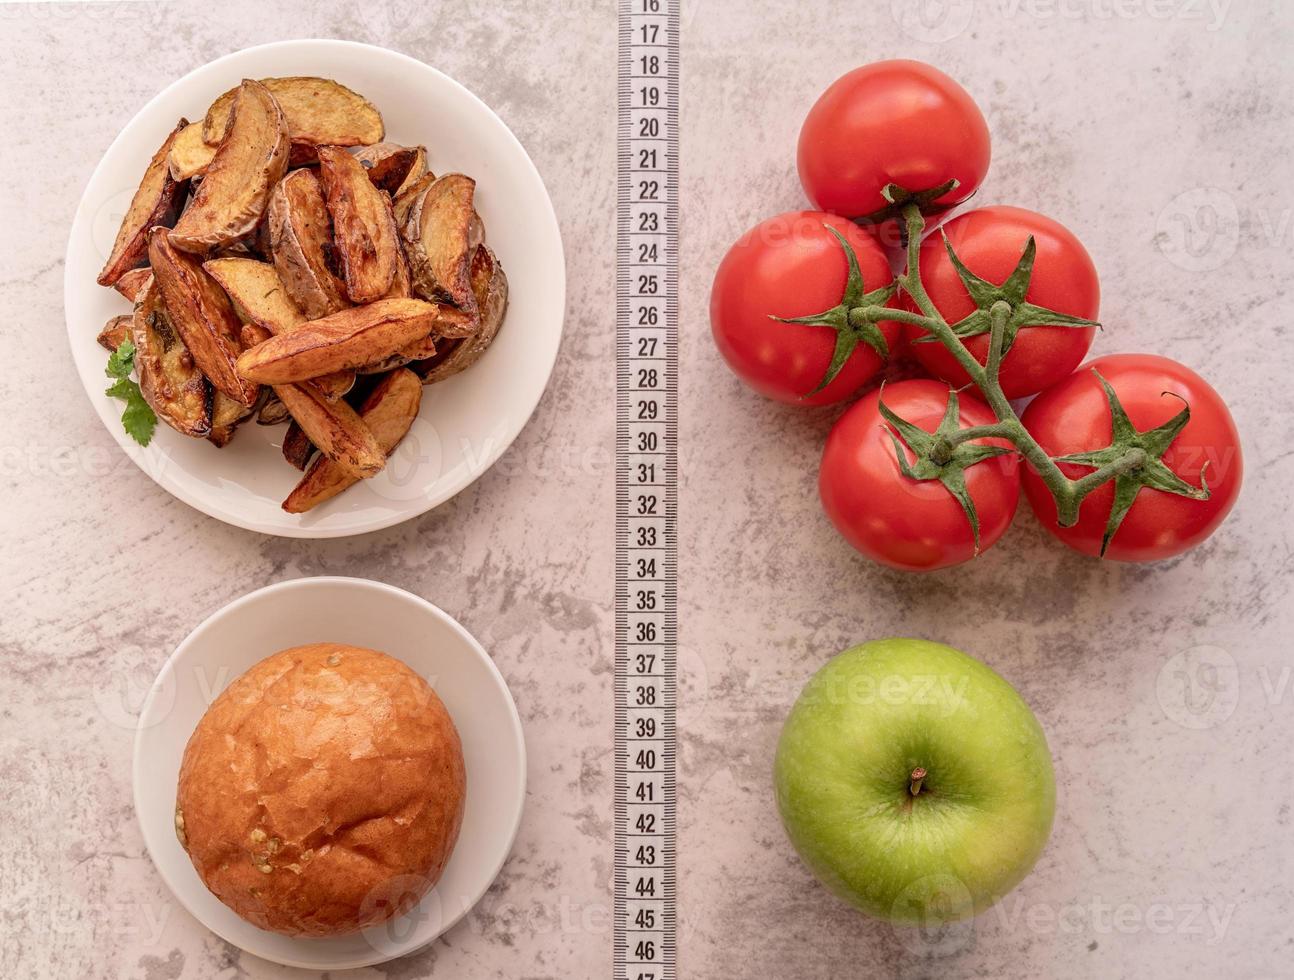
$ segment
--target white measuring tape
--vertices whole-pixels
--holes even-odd
[[[676,725],[677,297],[678,0],[619,0],[617,271],[617,454],[615,728],[615,814],[614,977],[618,980],[672,980],[676,975]]]

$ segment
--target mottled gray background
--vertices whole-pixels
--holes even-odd
[[[681,974],[699,977],[1270,977],[1287,971],[1294,945],[1290,820],[1294,689],[1285,494],[1292,472],[1288,278],[1294,239],[1293,10],[1275,0],[974,0],[732,4],[684,2],[681,599]],[[0,975],[42,977],[214,978],[307,976],[242,955],[202,929],[173,901],[143,851],[130,800],[131,726],[140,695],[169,652],[207,613],[260,584],[321,572],[371,576],[424,594],[461,619],[490,650],[517,695],[530,747],[529,804],[514,856],[474,913],[421,955],[349,976],[591,977],[609,975],[610,689],[614,10],[598,0],[225,4],[148,1],[121,5],[1,4],[0,197],[8,227],[0,257],[5,414],[0,722]],[[63,340],[62,255],[75,204],[99,155],[135,111],[172,79],[226,52],[272,39],[335,36],[388,45],[441,68],[480,94],[520,136],[548,183],[565,237],[569,269],[567,334],[552,385],[530,426],[498,465],[462,495],[417,522],[346,542],[291,542],[228,529],[168,497],[120,454],[83,396]],[[1097,564],[1055,547],[1026,512],[998,547],[973,565],[922,579],[883,571],[855,557],[819,514],[816,460],[834,411],[794,412],[751,396],[723,368],[707,336],[706,299],[712,267],[733,238],[763,216],[803,204],[792,162],[800,118],[820,89],[854,64],[899,54],[931,60],[961,80],[985,109],[995,136],[993,168],[979,200],[1033,206],[1072,226],[1095,257],[1104,285],[1102,352],[1155,349],[1192,364],[1229,399],[1244,436],[1250,478],[1237,510],[1215,539],[1183,559],[1150,569]],[[858,640],[895,633],[947,640],[990,662],[1021,689],[1049,732],[1060,784],[1056,832],[1035,873],[997,909],[941,937],[894,931],[850,913],[815,884],[785,843],[769,796],[769,763],[781,718],[806,677],[832,653]]]

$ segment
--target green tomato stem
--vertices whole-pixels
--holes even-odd
[[[997,418],[998,423],[962,429],[935,446],[935,455],[945,455],[964,442],[984,438],[1000,438],[1011,442],[1044,482],[1056,502],[1059,525],[1068,527],[1076,523],[1080,503],[1093,489],[1145,463],[1145,452],[1133,449],[1115,461],[1075,480],[1067,478],[1056,463],[1027,431],[1001,388],[999,377],[1004,351],[1005,332],[1012,308],[1002,301],[991,308],[990,346],[986,364],[981,365],[937,309],[927,293],[920,276],[920,247],[926,219],[917,203],[907,203],[902,206],[906,235],[907,268],[897,282],[921,312],[874,306],[851,311],[851,316],[874,322],[889,320],[921,327],[949,351],[972,380]],[[913,795],[920,790],[920,781],[913,772]]]

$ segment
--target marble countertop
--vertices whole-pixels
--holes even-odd
[[[1294,477],[1294,399],[1288,387],[1294,187],[1294,10],[1276,0],[973,0],[726,4],[684,0],[682,117],[680,975],[694,977],[1269,977],[1288,968],[1294,945],[1289,747],[1294,741],[1294,630],[1286,488]],[[514,854],[471,915],[422,953],[347,977],[590,977],[610,975],[614,138],[614,6],[592,0],[272,5],[145,1],[107,4],[2,4],[0,196],[9,231],[0,254],[5,419],[0,713],[0,975],[181,980],[309,976],[244,955],[207,932],[175,903],[145,854],[131,804],[132,727],[140,696],[172,648],[208,613],[255,587],[296,576],[335,573],[376,578],[427,596],[461,620],[491,652],[517,698],[529,743],[529,803]],[[76,202],[102,150],[142,104],[174,78],[226,52],[273,39],[344,37],[394,47],[442,69],[479,94],[516,132],[546,180],[563,229],[569,270],[567,334],[551,387],[528,428],[494,469],[448,504],[412,523],[352,540],[306,542],[265,537],[222,526],[169,497],[120,454],[83,395],[63,339],[62,255]],[[962,81],[985,109],[995,138],[993,167],[979,200],[1035,207],[1073,227],[1095,257],[1104,285],[1102,351],[1160,350],[1194,366],[1228,398],[1244,437],[1250,478],[1233,517],[1209,543],[1175,562],[1143,568],[1092,563],[1055,546],[1026,512],[997,547],[972,565],[924,578],[888,572],[858,559],[826,524],[815,499],[817,456],[834,411],[792,412],[752,396],[725,370],[707,335],[706,300],[712,269],[731,241],[761,217],[803,204],[792,159],[800,119],[819,90],[855,63],[899,55],[931,60]],[[1047,728],[1060,784],[1055,833],[1035,872],[998,907],[946,940],[932,943],[856,916],[819,888],[785,842],[770,796],[771,754],[782,718],[806,677],[831,654],[862,639],[898,634],[944,639],[987,661],[1017,685]]]

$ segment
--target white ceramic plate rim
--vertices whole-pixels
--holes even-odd
[[[183,639],[161,668],[141,707],[133,749],[132,770],[132,796],[136,819],[153,865],[175,898],[196,921],[227,942],[259,958],[270,959],[261,952],[247,950],[206,920],[185,898],[188,888],[169,871],[169,865],[153,856],[154,840],[142,815],[147,804],[141,797],[141,787],[146,779],[146,743],[158,697],[166,678],[173,673],[202,634],[226,617],[237,614],[243,606],[277,594],[329,585],[376,591],[413,604],[450,627],[485,665],[508,711],[510,742],[501,747],[515,754],[521,781],[515,792],[516,804],[500,859],[490,870],[476,894],[455,914],[444,918],[439,932],[394,951],[374,951],[372,955],[328,965],[327,970],[355,969],[380,964],[424,949],[460,921],[483,896],[502,869],[514,845],[520,826],[526,795],[526,750],[520,717],[510,691],[496,664],[476,639],[458,621],[431,602],[409,591],[374,580],[342,576],[316,576],[282,581],[247,593],[210,614]],[[316,961],[274,957],[271,961],[291,968],[321,969]]]
[[[510,129],[479,97],[443,72],[411,56],[380,46],[338,39],[294,39],[253,46],[224,55],[171,82],[134,115],[105,151],[84,187],[74,218],[65,255],[64,304],[69,343],[85,391],[100,419],[123,451],[158,485],[194,509],[233,526],[260,533],[297,538],[327,538],[352,536],[380,530],[420,516],[456,495],[485,473],[513,443],[537,408],[550,379],[560,345],[565,313],[565,260],[559,224],[549,194],[532,160]],[[546,285],[552,308],[559,312],[547,349],[536,349],[535,373],[542,378],[499,439],[491,439],[481,458],[458,470],[456,477],[439,481],[429,496],[400,501],[404,505],[367,519],[349,523],[284,519],[280,522],[261,520],[193,492],[175,466],[158,465],[152,454],[158,452],[156,440],[149,448],[140,447],[125,433],[119,420],[120,404],[103,396],[106,379],[100,383],[101,366],[83,363],[85,323],[74,323],[69,311],[80,307],[78,297],[83,290],[103,289],[90,279],[73,281],[73,271],[81,266],[73,256],[79,242],[91,235],[91,209],[86,206],[90,192],[99,186],[102,171],[136,124],[159,111],[157,107],[176,89],[189,83],[195,75],[215,75],[229,63],[269,52],[318,48],[320,63],[326,65],[328,53],[344,50],[357,53],[361,57],[394,59],[406,63],[411,71],[430,72],[496,125],[502,138],[515,149],[524,165],[522,176],[544,215],[543,242],[555,255],[553,278]]]

